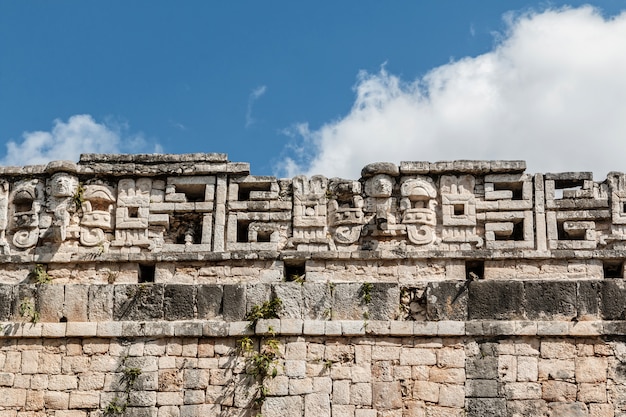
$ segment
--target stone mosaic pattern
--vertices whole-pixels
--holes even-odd
[[[523,161],[480,161],[373,163],[363,168],[360,180],[318,177],[283,179],[250,175],[248,164],[230,162],[224,154],[155,155],[88,155],[78,162],[56,161],[44,166],[0,167],[0,417],[99,417],[118,415],[138,417],[238,416],[377,417],[626,417],[626,174],[613,172],[597,183],[589,173],[526,174]],[[274,375],[258,380],[249,361],[270,349]],[[282,301],[273,318],[247,322],[250,312],[276,298]]]

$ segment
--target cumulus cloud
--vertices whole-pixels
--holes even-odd
[[[626,62],[626,12],[606,19],[594,8],[588,6],[575,9],[563,9],[506,16],[507,30],[498,36],[498,41],[490,52],[479,56],[460,59],[433,69],[418,79],[407,82],[383,69],[378,73],[359,73],[355,87],[355,101],[348,115],[312,130],[306,123],[296,125],[289,131],[298,138],[288,149],[278,169],[280,175],[292,176],[299,173],[358,178],[361,167],[373,161],[480,159],[525,159],[531,172],[594,171],[596,179],[611,170],[626,171]]]
[[[115,153],[162,152],[161,146],[157,144],[150,145],[140,134],[131,135],[126,133],[129,127],[118,123],[98,123],[89,115],[73,115],[65,122],[58,119],[54,120],[52,130],[46,131],[24,132],[20,142],[10,141],[6,144],[7,149],[6,156],[1,160],[2,165],[22,165],[45,164],[53,160],[67,160],[78,161],[80,153]]]
[[[246,116],[246,120],[245,127],[247,128],[254,124],[256,121],[252,116],[252,110],[254,102],[258,100],[262,96],[266,93],[267,89],[266,85],[261,85],[256,88],[249,94]]]

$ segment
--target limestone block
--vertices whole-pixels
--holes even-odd
[[[542,383],[542,398],[547,401],[562,402],[570,402],[576,400],[577,390],[576,384],[570,383],[563,381],[546,381]]]
[[[334,380],[332,390],[332,404],[345,405],[350,404],[350,380]]]
[[[50,375],[61,374],[61,356],[57,354],[47,353],[41,352],[39,355],[38,372],[44,374]]]
[[[466,401],[467,417],[500,417],[506,415],[506,400],[498,398],[471,398]]]
[[[591,383],[606,382],[607,366],[608,365],[607,358],[603,357],[577,357],[575,361],[576,367],[575,377],[577,382],[582,383]]]
[[[26,397],[25,410],[33,411],[36,410],[42,410],[45,404],[44,399],[44,391],[28,390]]]
[[[372,405],[375,409],[380,410],[398,409],[402,407],[403,404],[401,392],[401,386],[399,381],[393,382],[372,382]],[[461,406],[463,405],[463,401],[461,401]]]
[[[189,285],[182,285],[170,284],[164,286],[163,305],[164,320],[176,320],[193,319],[195,314],[194,309],[196,302],[195,295],[195,286]]]
[[[69,399],[69,409],[94,409],[99,408],[99,395],[97,392],[71,391]]]
[[[44,395],[44,404],[46,409],[59,410],[64,410],[68,409],[69,401],[69,393],[56,391],[46,391]],[[6,401],[1,401],[7,406],[9,406]],[[0,398],[2,398],[2,390],[0,390]],[[15,395],[15,393],[12,394]]]
[[[23,351],[22,354],[22,358],[21,373],[26,374],[35,374],[38,372],[39,352],[35,351]],[[6,385],[1,383],[0,383],[0,385]]]
[[[206,416],[221,415],[221,406],[217,404],[199,404],[197,405],[184,405],[180,407],[180,417],[187,417]]]
[[[303,287],[300,283],[294,282],[283,282],[285,283],[274,284],[272,288],[274,295],[282,301],[282,306],[279,314],[280,318],[293,319],[297,319],[302,318],[303,292]]]
[[[332,416],[335,417],[354,417],[355,415],[355,406],[353,405],[340,405],[336,404],[333,400],[332,407]]]
[[[91,285],[89,288],[88,298],[89,296],[89,308],[87,309],[88,315],[90,321],[97,321],[99,322],[111,320],[113,316],[113,287],[110,285]]]
[[[305,282],[302,286],[303,308],[303,317],[314,320],[331,319],[332,305],[332,290],[330,285],[326,283],[317,283]]]
[[[40,320],[44,322],[58,322],[64,314],[64,297],[65,285],[50,284],[48,285],[42,285],[39,289],[38,306],[38,310],[40,314]],[[86,311],[87,299],[82,299],[83,307],[83,311]],[[81,315],[78,317],[82,317],[82,313]]]
[[[304,409],[304,402],[302,396],[288,396],[286,397],[268,397],[262,405],[261,412],[265,417],[274,417],[297,416],[303,415]]]
[[[529,319],[570,319],[576,316],[576,284],[573,282],[524,282],[525,302],[525,308],[526,314]]]
[[[579,402],[575,402],[573,403],[555,403],[549,404],[550,413],[551,417],[588,417],[588,410],[586,404]]]
[[[313,383],[312,378],[291,378],[288,383],[289,387],[288,390],[290,395],[298,395],[309,394],[313,392]],[[291,377],[289,374],[286,376]]]
[[[614,409],[612,404],[592,404],[594,403],[588,405],[589,411],[589,417],[614,417]]]
[[[89,286],[73,284],[73,285],[65,285],[65,293],[63,315],[70,322],[74,321],[83,322],[88,320],[89,294]]]
[[[507,401],[507,410],[509,417],[519,417],[538,416],[542,416],[547,415],[548,409],[545,401],[539,400],[516,400],[514,401]]]
[[[494,397],[494,398],[499,396],[498,388],[498,384],[497,380],[485,379],[467,379],[466,381],[465,388],[466,396],[479,398],[481,397],[485,398]]]
[[[363,318],[364,305],[359,294],[363,284],[355,283],[339,283],[334,285],[333,295],[332,318],[338,320],[358,320]]]
[[[157,406],[166,405],[183,405],[183,393],[179,392],[159,391],[157,394]]]
[[[578,396],[577,397],[578,401],[586,403],[607,403],[607,387],[605,383],[580,383],[579,386]]]
[[[160,284],[147,284],[127,285],[124,284],[120,285],[116,285],[114,293],[115,298],[113,315],[116,320],[151,320],[163,318],[163,300],[164,286]]]
[[[4,321],[9,320],[11,314],[11,307],[13,295],[13,285],[8,285],[0,284],[0,321]]]
[[[413,398],[416,399],[436,403],[439,401],[439,396],[440,384],[432,382],[426,381],[415,381],[413,388]]]
[[[517,358],[517,381],[524,382],[526,381],[531,382],[537,381],[538,377],[538,358],[522,356]]]
[[[522,318],[523,288],[523,283],[521,282],[482,280],[484,281],[472,281],[469,285],[468,308],[468,315],[470,320],[481,319],[503,320],[504,319],[513,320]]]
[[[427,316],[429,320],[463,320],[467,319],[467,288],[465,282],[445,282],[439,282],[429,283],[426,290],[427,310]]]
[[[350,404],[358,406],[372,406],[372,387],[371,383],[356,383],[351,386],[351,395]]]

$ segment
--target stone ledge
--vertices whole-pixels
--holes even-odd
[[[126,337],[235,337],[256,335],[261,336],[299,336],[356,337],[360,336],[383,337],[439,337],[518,336],[575,337],[618,336],[626,335],[626,321],[581,321],[577,322],[555,321],[445,321],[433,322],[344,320],[323,321],[319,320],[270,319],[257,321],[255,330],[251,328],[251,323],[246,321],[230,322],[211,320],[187,320],[167,322],[148,322],[126,321],[52,323],[0,322],[0,338],[53,338],[76,337],[86,338],[93,337],[107,338]]]

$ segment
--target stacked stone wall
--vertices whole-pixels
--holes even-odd
[[[527,174],[522,161],[482,161],[375,163],[365,167],[359,180],[296,177],[290,180],[250,175],[248,164],[230,162],[221,154],[182,155],[83,155],[77,164],[59,160],[46,166],[0,167],[0,417],[190,416],[425,417],[626,417],[626,285],[623,280],[626,245],[626,174],[612,172],[600,183],[588,173]]]

